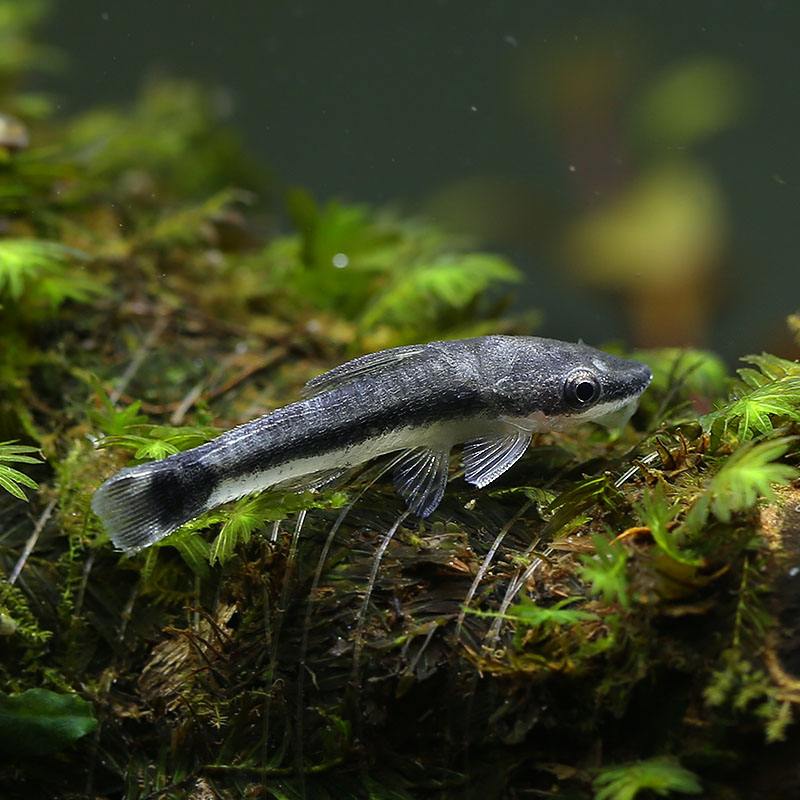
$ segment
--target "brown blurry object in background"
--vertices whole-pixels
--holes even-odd
[[[702,345],[707,339],[708,322],[713,309],[727,234],[727,227],[723,199],[714,178],[698,163],[684,161],[664,164],[647,171],[609,204],[578,219],[567,232],[565,239],[566,260],[580,281],[600,289],[623,294],[631,322],[633,340],[640,346],[687,344]]]

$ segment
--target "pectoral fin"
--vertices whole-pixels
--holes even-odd
[[[438,507],[445,492],[449,467],[449,450],[437,450],[422,447],[409,450],[394,469],[394,483],[398,492],[406,501],[409,511],[421,517],[427,517]]]
[[[525,452],[530,444],[531,432],[519,429],[503,437],[475,439],[465,443],[463,451],[463,462],[465,473],[465,480],[481,489],[485,486],[496,479],[512,466]]]

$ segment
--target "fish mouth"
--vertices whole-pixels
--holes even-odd
[[[599,409],[600,413],[593,417],[587,417],[587,421],[601,425],[608,429],[620,429],[625,427],[638,408],[640,396],[637,395],[627,400],[620,401],[611,408]]]
[[[576,421],[589,421],[594,422],[599,420],[616,414],[622,410],[633,406],[637,406],[641,392],[637,392],[632,394],[627,394],[623,397],[613,399],[609,399],[604,402],[600,402],[590,408],[576,414],[569,415],[569,419]]]

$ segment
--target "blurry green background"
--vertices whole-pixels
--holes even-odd
[[[496,2],[429,0],[398,3],[310,0],[262,2],[65,0],[57,4],[42,38],[67,52],[69,68],[40,79],[65,113],[105,104],[131,104],[143,82],[164,75],[196,79],[217,89],[219,112],[231,121],[274,177],[274,198],[284,186],[304,185],[319,197],[392,205],[428,217],[513,257],[529,278],[518,290],[517,307],[543,312],[542,334],[597,343],[617,338],[639,345],[708,345],[729,357],[764,348],[792,355],[783,317],[800,305],[800,272],[797,262],[800,203],[800,4],[793,2],[543,2]]]

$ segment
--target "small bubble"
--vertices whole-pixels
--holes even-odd
[[[339,269],[342,269],[348,266],[349,262],[348,256],[344,253],[339,252],[335,254],[332,258],[332,262],[333,266]]]

